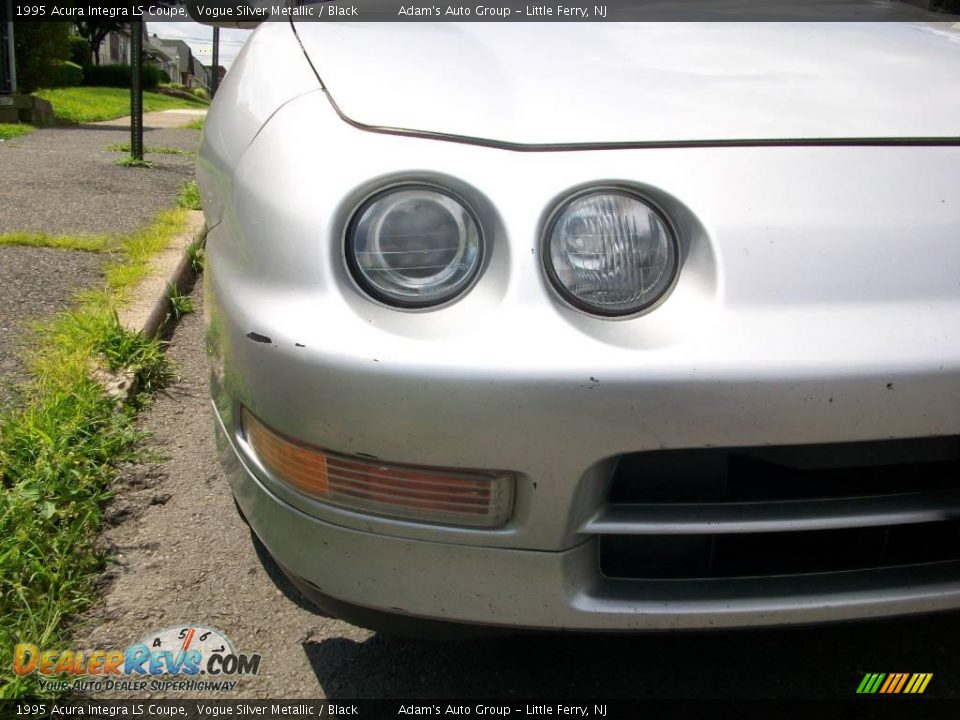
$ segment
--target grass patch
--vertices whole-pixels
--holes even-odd
[[[202,207],[197,183],[194,179],[184,184],[178,194],[177,201],[178,207],[188,210],[201,210]]]
[[[203,130],[205,121],[205,118],[197,118],[189,123],[183,126],[183,127],[188,129]]]
[[[131,459],[137,436],[132,426],[132,412],[126,408],[118,413],[97,384],[78,373],[73,383],[48,383],[25,408],[0,419],[0,471],[4,477],[0,496],[0,616],[0,649],[5,657],[12,658],[16,641],[34,642],[43,647],[67,642],[63,628],[65,619],[85,609],[93,592],[93,577],[103,568],[102,558],[93,550],[93,539],[101,521],[101,503],[109,497],[108,487],[114,461]],[[35,676],[16,677],[9,662],[4,664],[0,685],[0,698],[39,697],[51,695],[41,690]],[[68,353],[66,359],[74,361],[78,353]]]
[[[25,135],[34,131],[35,127],[29,124],[15,123],[0,123],[0,140],[6,140]]]
[[[168,283],[167,290],[169,296],[170,314],[175,321],[179,321],[182,316],[193,312],[195,308],[190,297],[180,293],[179,288],[175,285]]]
[[[205,261],[205,234],[201,234],[191,242],[187,249],[191,269],[194,274],[199,274],[203,269]]]
[[[146,168],[150,168],[155,167],[155,163],[145,159],[139,159],[131,157],[127,157],[116,160],[114,164],[127,167]]]
[[[158,252],[166,247],[172,237],[183,230],[186,225],[186,215],[181,209],[160,213],[153,225],[120,239],[119,247],[126,262],[109,264],[105,269],[108,285],[114,292],[123,293],[146,275],[149,270],[149,261]]]
[[[105,235],[51,235],[40,233],[20,231],[0,234],[0,246],[9,245],[32,246],[92,252],[100,252],[110,249],[113,243],[112,239]]]
[[[144,154],[158,154],[181,155],[187,155],[192,154],[187,151],[182,150],[178,148],[165,146],[144,146]],[[123,152],[128,153],[132,150],[130,144],[112,144],[107,146],[107,150],[115,152]]]
[[[49,89],[37,91],[35,95],[49,101],[56,117],[70,122],[83,123],[102,121],[126,116],[130,114],[130,91],[123,88],[97,87],[86,87],[81,86]],[[189,99],[169,96],[152,92],[143,92],[143,111],[148,112],[185,108],[206,108],[210,103],[198,98]]]
[[[136,372],[142,389],[161,388],[172,376],[160,343],[120,327],[116,313],[134,283],[147,273],[149,258],[187,225],[184,210],[163,212],[152,226],[114,241],[120,259],[107,266],[107,286],[80,294],[74,307],[37,326],[33,353],[27,358],[34,380],[24,391],[24,404],[0,416],[0,657],[12,658],[15,642],[33,642],[42,647],[69,644],[68,620],[88,607],[93,595],[95,575],[103,568],[103,558],[93,545],[101,522],[101,505],[110,495],[109,485],[118,462],[136,460],[135,444],[140,436],[133,426],[133,406],[117,407],[89,377],[91,364],[97,362],[111,369],[129,368]],[[36,675],[16,677],[9,662],[0,664],[0,698],[45,697],[52,693],[40,690]]]
[[[161,389],[170,383],[173,378],[172,370],[163,352],[162,343],[146,337],[141,333],[131,331],[121,325],[115,313],[113,321],[98,337],[95,348],[109,370],[116,372],[122,370],[132,371],[137,376],[139,389],[144,392],[151,392]]]
[[[160,213],[152,225],[126,236],[94,235],[53,235],[23,231],[0,234],[0,246],[15,245],[95,252],[120,252],[125,261],[111,264],[105,268],[109,287],[116,291],[124,291],[145,274],[149,260],[154,254],[165,247],[171,237],[181,231],[185,225],[186,217],[182,210],[173,210]]]

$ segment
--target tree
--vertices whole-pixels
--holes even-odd
[[[121,30],[127,23],[122,20],[108,19],[96,19],[92,20],[74,21],[74,25],[79,35],[85,38],[90,44],[96,64],[100,64],[99,50],[102,43],[109,33]]]
[[[77,33],[89,41],[95,60],[95,64],[100,64],[99,50],[102,43],[109,33],[126,29],[134,12],[142,12],[143,4],[137,0],[119,0],[111,3],[111,7],[127,9],[127,17],[118,19],[99,19],[77,20],[73,22]],[[156,6],[169,6],[181,4],[184,0],[156,0],[150,4]]]
[[[17,22],[14,35],[15,58],[19,91],[28,93],[51,84],[57,71],[58,62],[69,58],[69,44],[70,22]]]

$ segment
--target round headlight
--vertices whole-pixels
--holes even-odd
[[[362,289],[376,299],[395,306],[413,308],[440,304],[453,298],[468,288],[479,272],[483,253],[483,242],[479,225],[471,210],[454,197],[434,188],[407,186],[385,191],[367,200],[354,215],[347,233],[345,253],[349,269]]]
[[[633,194],[619,190],[601,190],[576,196],[557,209],[547,229],[544,262],[548,276],[559,294],[572,305],[589,313],[608,317],[634,314],[656,303],[671,286],[678,266],[677,242],[667,222],[658,211]]]

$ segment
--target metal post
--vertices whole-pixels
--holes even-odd
[[[216,94],[219,84],[219,32],[220,28],[215,26],[213,30],[212,57],[211,99]]]
[[[135,161],[143,161],[143,107],[142,84],[142,34],[143,30],[142,19],[135,19],[130,24],[131,42],[131,158]]]
[[[17,85],[15,59],[13,13],[12,0],[0,0],[0,71],[0,93],[17,94]]]

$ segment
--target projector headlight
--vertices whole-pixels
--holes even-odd
[[[469,288],[479,273],[484,253],[483,239],[479,224],[473,212],[460,200],[440,189],[426,186],[400,186],[375,195],[358,208],[348,228],[345,251],[346,262],[357,284],[370,296],[384,303],[405,308],[419,308],[441,304],[454,298]]]
[[[678,268],[678,243],[669,225],[659,211],[633,193],[618,189],[604,189],[578,194],[557,208],[547,228],[544,257],[545,270],[555,289],[568,303],[588,313],[609,317],[631,315],[650,307],[663,297],[672,285]]]

